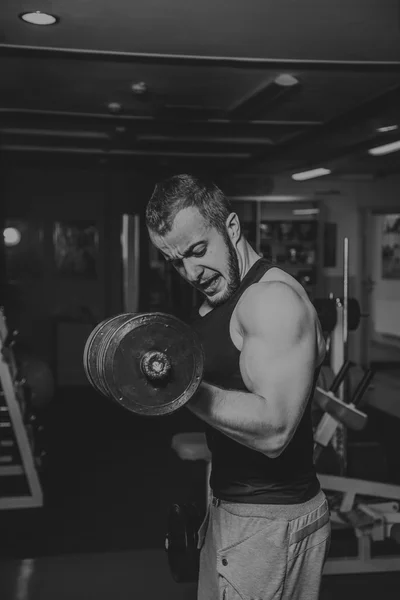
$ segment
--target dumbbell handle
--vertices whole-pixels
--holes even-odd
[[[171,362],[165,352],[155,351],[149,351],[142,357],[140,365],[141,370],[148,379],[149,381],[154,382],[165,380],[170,373],[172,367]]]

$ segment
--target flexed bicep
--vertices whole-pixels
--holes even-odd
[[[315,327],[311,316],[304,302],[292,288],[279,282],[258,284],[244,300],[241,306],[240,320],[243,334],[243,342],[240,358],[240,368],[243,380],[249,391],[262,397],[274,408],[267,413],[273,416],[273,422],[265,424],[267,429],[272,428],[281,435],[285,442],[290,440],[301,418],[312,388],[317,351]]]

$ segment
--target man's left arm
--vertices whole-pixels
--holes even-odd
[[[224,389],[203,382],[198,391],[186,406],[198,417],[237,442],[272,458],[279,456],[290,441],[302,416],[312,387],[317,351],[317,337],[314,319],[304,300],[287,284],[280,282],[262,282],[248,288],[237,307],[238,321],[243,339],[243,344],[240,355],[240,371],[248,392]]]

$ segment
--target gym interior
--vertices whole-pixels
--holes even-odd
[[[123,314],[164,313],[185,322],[202,300],[150,244],[144,220],[145,207],[157,180],[179,173],[195,173],[212,178],[229,198],[252,248],[300,281],[316,308],[328,348],[313,402],[316,471],[331,507],[332,542],[323,577],[321,600],[364,598],[398,599],[400,592],[400,150],[400,23],[398,4],[389,0],[361,3],[281,0],[277,3],[236,0],[229,4],[207,0],[189,6],[179,0],[128,3],[123,0],[30,2],[3,0],[1,4],[0,157],[1,224],[0,249],[0,599],[5,600],[195,600],[197,582],[182,539],[183,507],[195,506],[201,516],[208,502],[210,463],[202,422],[182,405],[166,414],[142,414],[125,408],[104,385],[107,368],[92,364],[89,345],[99,324]]]

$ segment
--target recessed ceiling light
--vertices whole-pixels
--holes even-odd
[[[295,77],[289,74],[280,74],[274,80],[276,84],[285,87],[290,87],[298,84],[299,80]]]
[[[324,168],[317,168],[311,170],[292,174],[292,179],[296,180],[297,181],[302,181],[330,174],[331,170]]]
[[[148,89],[148,87],[146,83],[142,81],[138,81],[140,82],[132,83],[131,88],[132,92],[136,95],[143,95],[147,93]]]
[[[19,17],[24,21],[30,24],[40,25],[42,26],[56,24],[59,20],[59,18],[53,15],[39,11],[29,12],[20,14]]]
[[[384,133],[385,132],[389,132],[394,131],[398,129],[398,125],[390,125],[388,126],[384,126],[377,128],[377,131],[380,132]]]
[[[111,102],[107,104],[108,111],[114,114],[118,114],[122,112],[123,108],[121,104],[117,102]]]

